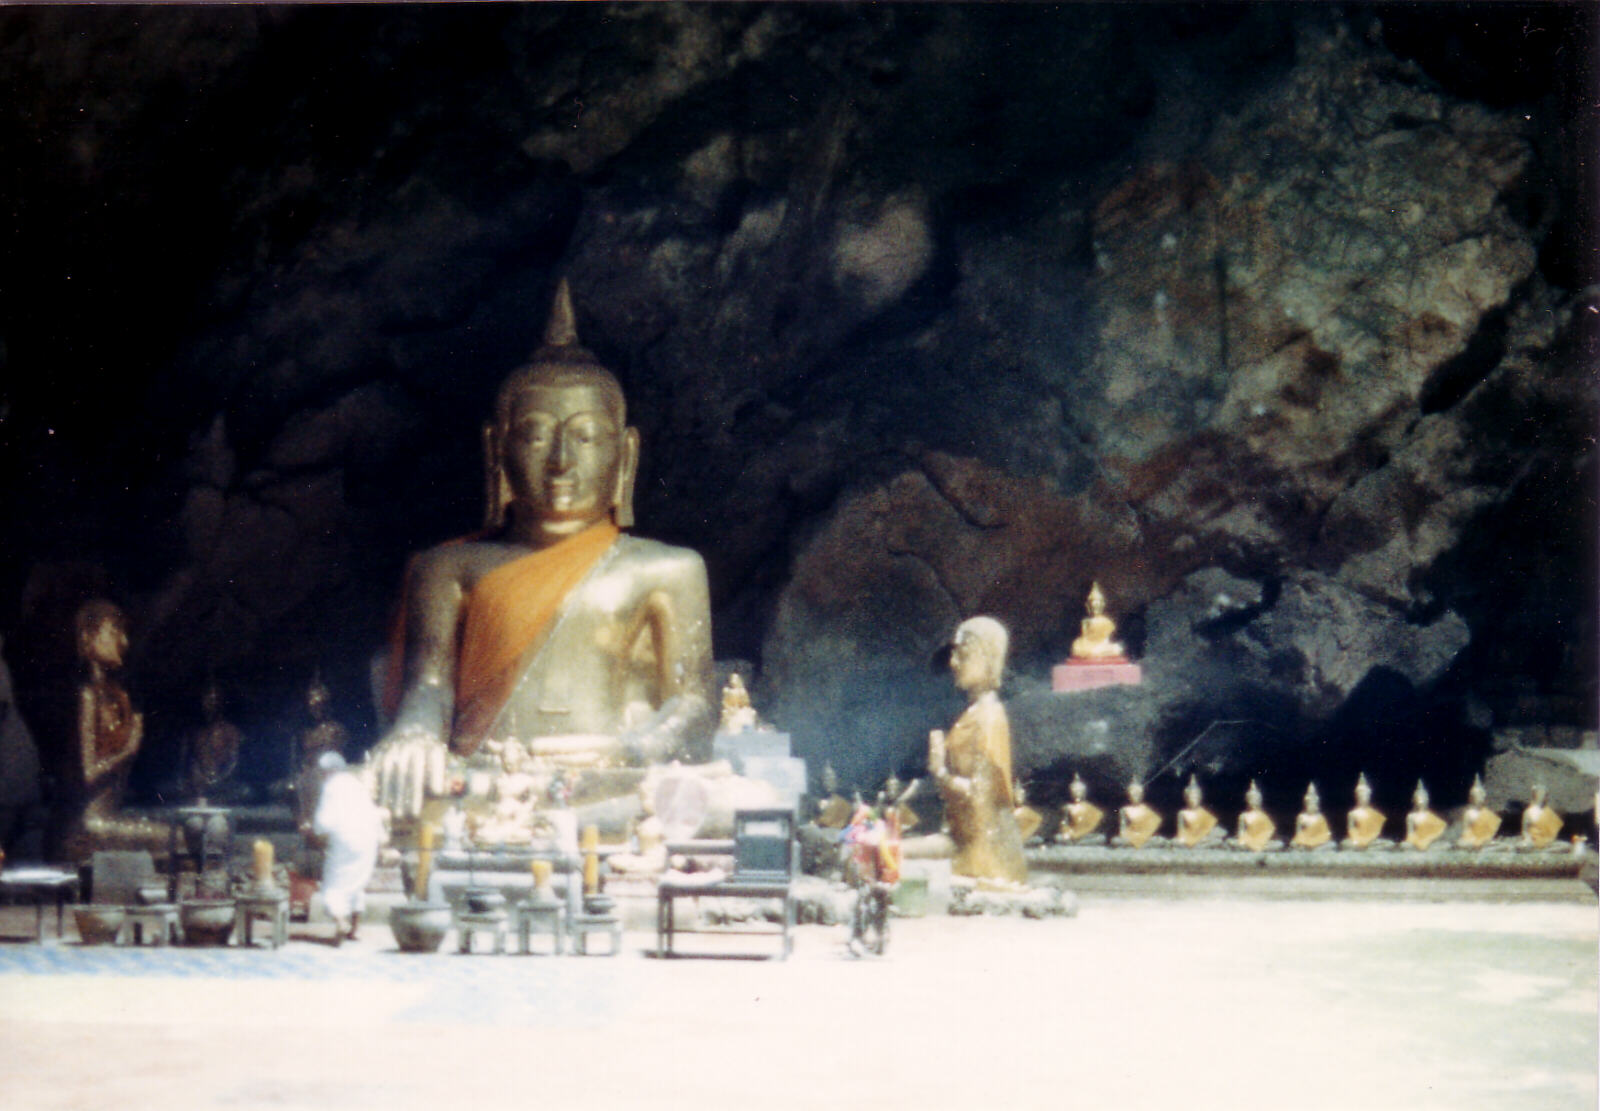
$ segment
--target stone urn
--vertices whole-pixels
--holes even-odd
[[[228,943],[234,927],[236,903],[232,898],[202,898],[185,900],[180,903],[180,920],[186,944],[197,946],[222,946]]]
[[[389,925],[401,952],[432,953],[439,949],[451,925],[451,908],[449,903],[413,901],[391,907],[389,914]]]
[[[102,945],[114,942],[124,923],[126,916],[125,908],[119,905],[87,904],[74,908],[74,914],[81,943],[85,945]]]

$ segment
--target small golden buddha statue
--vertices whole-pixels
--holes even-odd
[[[486,495],[484,532],[433,547],[413,557],[407,570],[385,700],[395,725],[368,757],[378,800],[402,820],[417,816],[425,793],[411,789],[412,770],[447,751],[468,758],[514,715],[533,759],[577,768],[613,765],[645,766],[708,758],[715,719],[708,694],[711,665],[710,605],[705,564],[695,551],[629,536],[640,433],[628,425],[624,397],[616,377],[579,343],[570,291],[564,279],[558,286],[542,345],[502,382],[484,432]]]
[[[819,802],[816,823],[819,827],[827,829],[843,829],[849,824],[853,810],[851,801],[839,794],[839,784],[837,774],[831,763],[826,762],[821,775],[821,788],[824,796]]]
[[[650,780],[641,780],[637,793],[640,811],[632,823],[633,852],[611,854],[606,860],[612,871],[622,875],[646,876],[658,874],[666,870],[668,859],[664,826],[657,814],[655,799]]]
[[[1501,825],[1501,816],[1486,805],[1487,795],[1480,776],[1476,776],[1469,790],[1469,803],[1462,817],[1462,828],[1456,844],[1457,848],[1471,851],[1482,850],[1491,846]]]
[[[1043,822],[1043,815],[1026,803],[1026,786],[1019,780],[1013,783],[1013,797],[1016,803],[1013,813],[1021,838],[1025,844],[1035,835]]]
[[[895,774],[891,773],[879,794],[879,808],[886,806],[891,808],[899,830],[902,834],[916,827],[921,822],[909,802],[915,796],[922,782],[921,778],[914,780],[908,787]]]
[[[1138,849],[1147,846],[1157,846],[1166,844],[1166,839],[1156,835],[1163,821],[1161,815],[1144,802],[1144,786],[1136,780],[1127,785],[1127,804],[1119,809],[1119,832],[1111,841],[1112,846]]]
[[[954,633],[949,663],[956,686],[968,697],[968,705],[949,731],[934,730],[929,733],[928,770],[939,786],[955,851],[952,872],[997,886],[1020,885],[1027,880],[1027,867],[1014,812],[1009,721],[999,694],[1009,636],[1000,622],[990,617],[973,617],[961,623]]]
[[[1290,849],[1301,851],[1331,851],[1334,847],[1331,830],[1325,817],[1320,810],[1320,799],[1313,782],[1304,796],[1302,812],[1296,818],[1295,833],[1290,842]]]
[[[1393,848],[1393,841],[1379,837],[1386,820],[1385,815],[1371,806],[1371,788],[1363,773],[1359,777],[1354,793],[1356,805],[1347,815],[1347,835],[1340,845],[1342,849],[1356,851]]]
[[[188,761],[187,776],[189,790],[196,797],[214,796],[227,785],[237,768],[243,733],[224,718],[222,693],[213,680],[202,693],[201,704],[206,723],[192,742]]]
[[[61,809],[61,827],[56,834],[56,853],[61,859],[77,862],[88,859],[95,850],[164,850],[169,829],[164,824],[121,816],[120,805],[131,768],[144,736],[144,717],[133,709],[129,695],[113,674],[122,667],[129,642],[124,615],[114,603],[98,598],[82,604],[75,617],[76,646],[86,672],[78,691],[76,777],[66,785],[68,795]]]
[[[1178,813],[1176,843],[1187,848],[1220,848],[1225,836],[1224,829],[1213,814],[1202,805],[1202,792],[1196,777],[1192,774],[1184,790],[1185,806]]]
[[[1541,851],[1555,847],[1554,842],[1563,824],[1563,818],[1555,809],[1547,804],[1547,788],[1543,785],[1535,785],[1532,789],[1530,802],[1524,811],[1521,824],[1521,838],[1517,847],[1524,851]]]
[[[1439,839],[1447,827],[1447,822],[1429,809],[1430,799],[1424,783],[1419,779],[1413,795],[1413,806],[1406,819],[1406,836],[1402,844],[1403,848],[1416,851],[1426,851],[1437,843],[1442,844]]]
[[[1063,809],[1061,827],[1056,837],[1057,843],[1077,845],[1105,845],[1106,836],[1098,831],[1104,819],[1104,812],[1088,800],[1087,785],[1076,773],[1069,787],[1070,800]]]
[[[735,734],[756,729],[759,724],[758,716],[753,707],[748,691],[740,674],[735,671],[730,677],[722,692],[720,720],[717,731],[724,734]]]
[[[531,840],[540,784],[524,770],[527,758],[524,746],[513,737],[499,742],[488,742],[485,747],[497,747],[502,769],[494,779],[491,791],[492,807],[489,814],[477,827],[477,839],[488,844],[524,844]]]
[[[1073,659],[1107,663],[1124,662],[1126,658],[1123,646],[1112,639],[1116,629],[1115,621],[1105,615],[1105,596],[1097,581],[1092,586],[1087,598],[1087,615],[1081,623],[1081,635],[1073,641],[1070,654]]]
[[[1252,779],[1245,795],[1246,809],[1240,813],[1237,824],[1236,836],[1228,842],[1229,847],[1250,852],[1279,851],[1284,847],[1282,841],[1274,838],[1275,824],[1268,814],[1262,809],[1263,797],[1256,783]]]

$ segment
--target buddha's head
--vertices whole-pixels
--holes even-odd
[[[505,772],[511,774],[519,773],[525,764],[526,753],[521,743],[513,739],[508,739],[503,745],[500,753],[502,767]]]
[[[1255,781],[1253,779],[1250,783],[1246,793],[1245,800],[1247,804],[1247,808],[1253,810],[1259,810],[1263,802],[1263,796]]]
[[[122,665],[128,646],[125,617],[119,607],[105,599],[95,599],[84,603],[75,614],[75,627],[77,646],[80,657],[89,663],[111,671]]]
[[[1144,788],[1143,784],[1136,780],[1130,782],[1127,788],[1127,797],[1131,805],[1142,805],[1144,797]]]
[[[962,622],[955,632],[952,642],[950,665],[957,687],[968,693],[975,695],[998,689],[1003,673],[1008,644],[1008,633],[998,620],[980,615]]]
[[[1320,799],[1314,783],[1310,783],[1303,800],[1304,814],[1313,815],[1320,813]]]
[[[319,673],[314,676],[307,690],[307,705],[313,719],[320,722],[326,714],[331,697],[331,693],[321,678]]]
[[[1477,776],[1469,789],[1469,800],[1473,806],[1481,806],[1486,802],[1487,796],[1480,776]]]
[[[1070,795],[1073,801],[1080,803],[1086,800],[1087,796],[1087,786],[1080,776],[1075,773],[1074,778],[1069,786]]]
[[[1354,790],[1355,801],[1359,807],[1366,807],[1371,803],[1372,794],[1370,786],[1362,773]]]
[[[1195,776],[1192,775],[1184,790],[1183,795],[1186,805],[1192,809],[1198,808],[1202,801],[1202,792]]]
[[[1413,795],[1413,803],[1414,809],[1419,811],[1427,809],[1430,803],[1430,796],[1423,782],[1419,780]]]
[[[609,516],[621,527],[632,525],[632,494],[640,447],[637,430],[627,427],[625,403],[619,381],[578,343],[569,289],[564,278],[558,286],[543,344],[534,352],[528,364],[512,372],[500,386],[492,421],[485,428],[487,487],[486,525],[492,529],[509,526],[529,540],[551,542],[576,533]]]
[[[1530,806],[1535,807],[1543,807],[1546,802],[1548,791],[1546,786],[1541,784],[1532,786],[1531,793]]]
[[[1088,615],[1092,617],[1104,616],[1106,600],[1105,596],[1098,582],[1091,583],[1091,588],[1087,597],[1086,606]]]
[[[201,695],[201,707],[206,720],[214,723],[220,719],[223,705],[222,692],[214,681],[207,684]]]

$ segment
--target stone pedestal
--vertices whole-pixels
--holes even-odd
[[[1052,691],[1059,693],[1066,693],[1122,685],[1138,685],[1142,683],[1142,666],[1125,660],[1113,661],[1083,661],[1069,660],[1052,668]]]

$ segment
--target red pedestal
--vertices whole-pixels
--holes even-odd
[[[1139,685],[1142,681],[1141,665],[1124,660],[1112,661],[1080,661],[1070,660],[1052,668],[1052,691],[1059,693],[1082,691],[1117,685]]]

